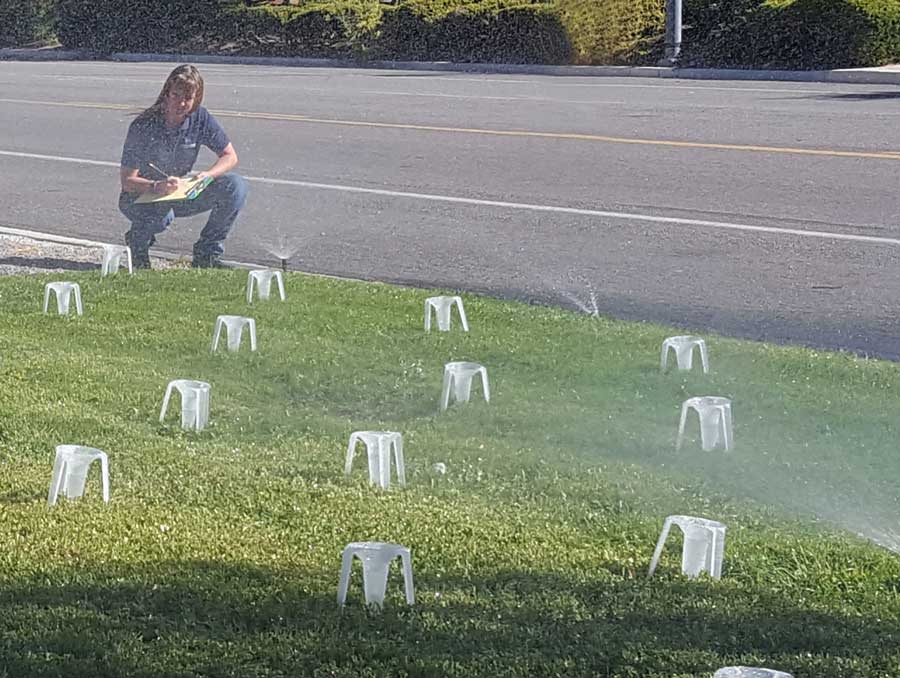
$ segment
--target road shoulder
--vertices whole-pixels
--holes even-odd
[[[730,80],[839,83],[854,84],[900,84],[900,65],[863,68],[800,71],[780,70],[679,68],[655,66],[592,66],[390,61],[365,61],[292,57],[236,56],[197,54],[117,53],[106,55],[84,50],[69,50],[58,48],[0,48],[0,61],[106,61],[129,62],[162,62],[253,65],[316,68],[362,68],[391,70],[563,76],[568,77],[624,77],[702,80]]]

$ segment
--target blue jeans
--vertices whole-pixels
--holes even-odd
[[[178,217],[187,217],[209,211],[209,218],[193,248],[193,256],[198,257],[220,256],[224,250],[222,243],[231,230],[238,215],[245,203],[248,190],[246,181],[239,174],[227,173],[215,181],[193,200],[157,203],[134,204],[132,197],[127,194],[120,196],[119,209],[131,222],[131,228],[125,235],[125,242],[137,256],[145,255],[155,240],[155,236],[165,230]]]

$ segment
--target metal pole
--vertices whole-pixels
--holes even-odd
[[[682,32],[682,0],[666,0],[665,56],[659,65],[668,66],[677,66],[681,54]]]

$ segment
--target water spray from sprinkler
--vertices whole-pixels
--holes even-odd
[[[598,285],[592,278],[592,274],[586,271],[580,273],[570,271],[564,274],[556,276],[547,280],[551,288],[556,293],[557,298],[561,297],[578,311],[592,317],[597,318],[601,316],[601,301],[598,294]]]
[[[288,261],[295,252],[297,248],[297,244],[283,234],[278,234],[275,243],[268,248],[268,252],[280,261],[282,273],[287,273],[288,269]]]
[[[593,317],[600,317],[600,310],[596,292],[592,284],[587,284],[587,298],[586,300],[579,295],[573,294],[567,291],[561,291],[561,295],[576,306],[578,310]]]

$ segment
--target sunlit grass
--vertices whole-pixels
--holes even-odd
[[[83,286],[85,317],[65,318],[39,313],[44,277],[0,279],[0,676],[563,675],[701,677],[726,664],[769,665],[802,676],[884,676],[900,674],[900,568],[896,556],[840,529],[896,540],[900,369],[893,363],[709,337],[713,373],[658,373],[658,346],[672,330],[475,297],[465,298],[471,332],[422,333],[424,291],[290,275],[287,302],[244,303],[245,272],[174,271],[100,280],[93,274],[72,274]],[[370,616],[362,609],[358,572],[344,613],[335,603],[341,549],[347,542],[369,539],[400,542],[412,548],[418,604],[403,607],[399,578],[392,578],[385,614]],[[653,580],[644,577],[662,520],[672,512],[718,519],[729,525],[723,580],[687,582],[679,573],[678,539],[673,539]],[[384,492],[368,487],[362,462],[349,480],[343,476],[343,455],[351,431],[373,428],[403,432],[409,486]],[[55,444],[90,444],[110,454],[112,502],[103,506],[94,474],[84,500],[45,506]],[[676,454],[674,441],[681,401],[692,395],[724,395],[734,400],[736,448],[732,453],[700,451],[695,420],[685,447]],[[178,377],[211,382],[211,426],[200,434],[181,431],[174,410],[164,425],[157,422],[165,385]],[[488,366],[493,398],[437,412],[443,364],[449,360],[475,360]],[[209,353],[215,316],[221,313],[252,315],[258,324],[259,352]]]

